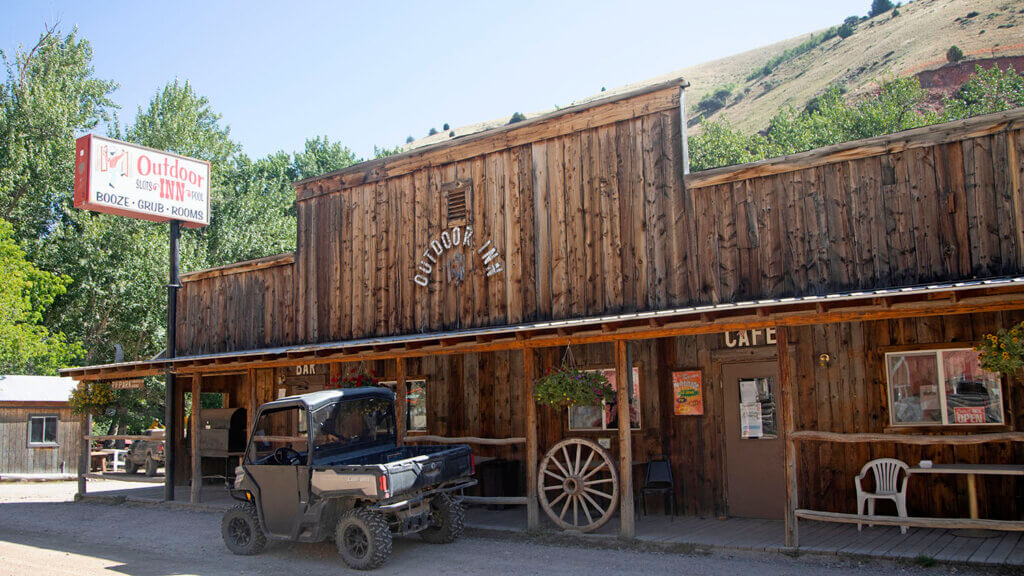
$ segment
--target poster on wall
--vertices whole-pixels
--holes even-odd
[[[741,437],[745,439],[750,438],[761,438],[764,434],[763,430],[762,409],[760,402],[741,402],[740,407]]]
[[[693,370],[691,371],[680,371],[672,373],[674,408],[674,415],[703,415],[702,378],[701,371]]]

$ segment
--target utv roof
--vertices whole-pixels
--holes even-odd
[[[301,405],[312,411],[343,399],[354,399],[372,397],[384,398],[393,401],[395,396],[393,392],[386,388],[380,387],[363,387],[359,388],[333,389],[286,397],[264,404],[265,409],[288,406]]]

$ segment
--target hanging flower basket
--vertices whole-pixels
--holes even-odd
[[[604,401],[614,398],[615,393],[603,373],[595,371],[585,371],[572,367],[563,367],[549,372],[534,384],[534,395],[538,404],[555,407],[592,406],[600,405]]]
[[[375,372],[366,370],[364,366],[360,367],[346,374],[332,377],[327,387],[335,389],[346,388],[374,387],[379,385],[379,380],[376,376]]]
[[[73,413],[83,415],[102,416],[115,401],[115,396],[110,384],[106,382],[94,382],[84,386],[76,387],[72,392],[69,401]]]
[[[1008,330],[1002,329],[995,334],[988,334],[983,338],[981,344],[975,349],[980,353],[979,358],[981,366],[986,370],[1006,374],[1016,373],[1024,364],[1024,321]]]

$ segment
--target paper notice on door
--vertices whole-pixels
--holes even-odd
[[[749,403],[754,403],[758,401],[757,381],[754,379],[739,380],[740,392],[740,402],[744,404]]]
[[[740,404],[741,438],[761,438],[763,435],[762,408],[760,402],[744,402]]]

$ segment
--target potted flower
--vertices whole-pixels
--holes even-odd
[[[1024,321],[1008,330],[1003,328],[995,334],[988,334],[983,338],[981,344],[975,348],[979,353],[980,364],[985,370],[1007,374],[1015,374],[1024,364]]]
[[[588,371],[580,370],[573,366],[563,366],[555,370],[548,369],[547,373],[534,384],[534,395],[538,404],[556,407],[589,406],[596,406],[609,399],[614,400],[615,393],[604,374],[599,371]]]
[[[374,371],[366,371],[365,366],[361,366],[349,373],[332,377],[327,388],[349,388],[372,387],[376,386],[380,383]]]

